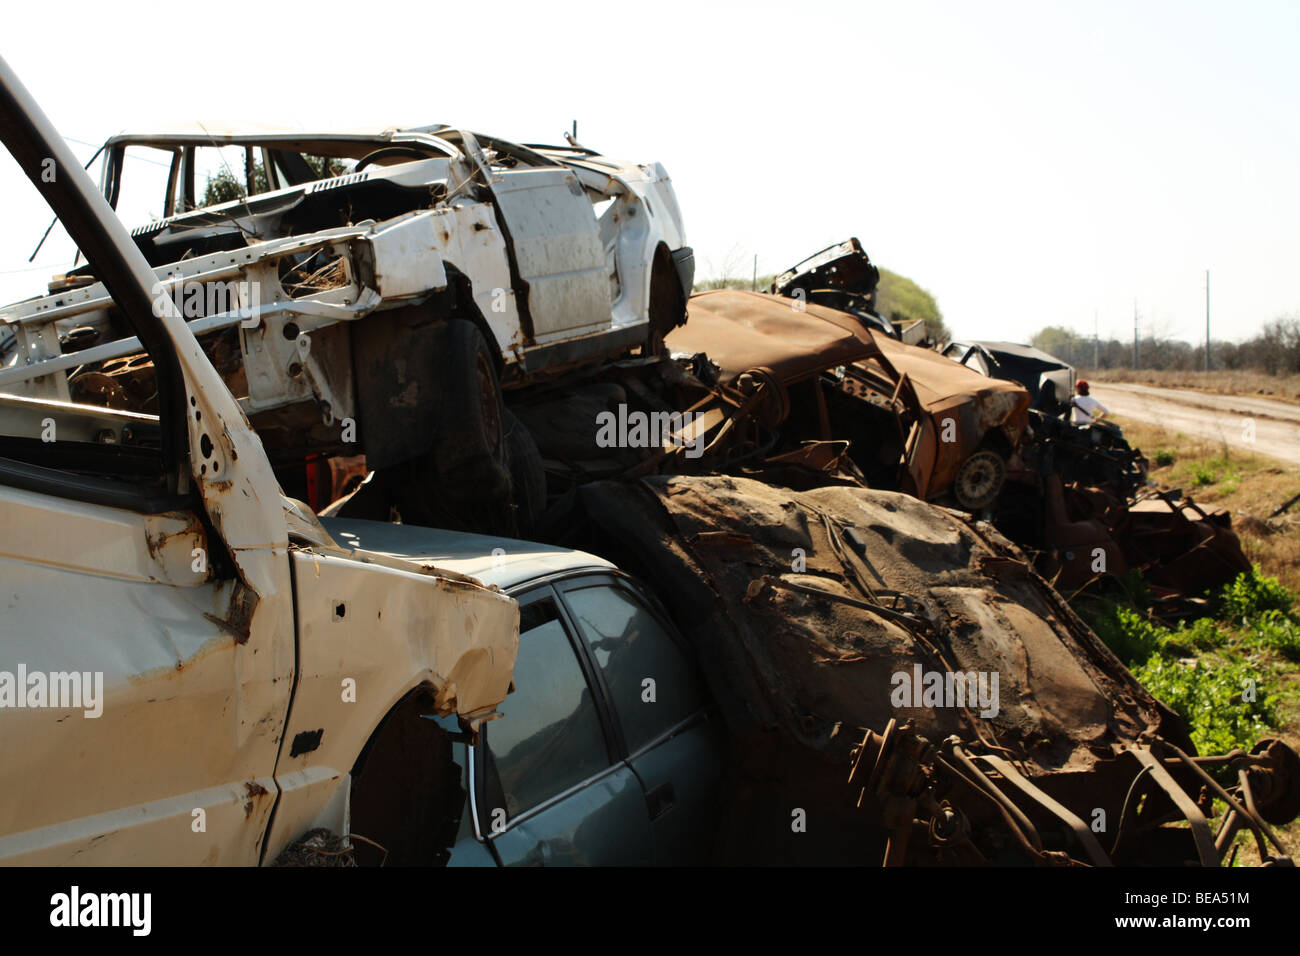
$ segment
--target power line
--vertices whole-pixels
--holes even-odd
[[[150,159],[146,157],[135,154],[128,151],[124,153],[126,158],[170,169],[172,164]],[[63,138],[69,142],[89,147],[99,148],[104,144],[98,144],[78,139],[73,137],[66,136]]]

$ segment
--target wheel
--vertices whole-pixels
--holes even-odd
[[[470,532],[513,536],[518,533],[511,498],[511,475],[508,445],[503,427],[504,411],[492,348],[473,322],[452,318],[441,331],[438,362],[430,374],[440,386],[440,398],[431,446],[425,454],[396,468],[388,481],[395,490],[395,505],[403,522]]]
[[[447,322],[443,338],[444,348],[441,365],[435,372],[442,381],[442,397],[432,449],[439,474],[454,478],[495,480],[508,479],[508,461],[503,426],[503,405],[492,352],[488,343],[476,325],[466,320],[454,319]]]
[[[660,356],[664,354],[664,339],[670,331],[685,322],[685,301],[680,281],[672,264],[671,258],[662,247],[656,254],[651,276],[649,304],[649,326],[643,352],[644,356]]]
[[[959,468],[953,484],[953,493],[960,504],[968,510],[975,511],[988,507],[996,500],[1005,480],[1006,466],[1002,458],[995,452],[985,449],[970,456]]]
[[[516,512],[516,521],[521,535],[527,537],[531,535],[547,504],[547,486],[540,453],[528,428],[507,408],[504,413],[505,437],[509,455],[511,479],[511,494]]]

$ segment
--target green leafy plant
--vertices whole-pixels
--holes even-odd
[[[1129,607],[1113,606],[1109,611],[1096,618],[1093,622],[1094,629],[1111,650],[1129,667],[1140,665],[1160,650],[1168,631],[1150,620],[1145,615]]]
[[[1134,669],[1134,675],[1148,690],[1178,713],[1187,722],[1193,742],[1201,753],[1225,753],[1235,748],[1247,750],[1279,722],[1277,697],[1264,694],[1258,668],[1249,661],[1243,660],[1212,664],[1203,659],[1188,663],[1153,654],[1145,663]]]
[[[1251,623],[1254,638],[1258,644],[1274,651],[1291,661],[1300,662],[1300,624],[1280,610],[1273,609],[1265,612]]]
[[[1221,617],[1234,621],[1271,611],[1278,611],[1294,619],[1295,595],[1274,577],[1268,577],[1261,574],[1256,565],[1250,572],[1239,575],[1237,579],[1221,591],[1219,597]]]

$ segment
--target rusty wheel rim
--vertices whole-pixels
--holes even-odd
[[[968,459],[959,472],[954,487],[954,492],[959,501],[966,507],[983,507],[990,503],[996,495],[1000,482],[1001,470],[995,457],[989,452],[980,452]]]

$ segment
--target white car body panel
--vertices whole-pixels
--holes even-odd
[[[6,608],[0,619],[0,676],[58,672],[102,674],[102,710],[97,716],[32,698],[0,709],[0,863],[153,864],[249,864],[272,861],[293,838],[295,821],[347,821],[347,768],[405,690],[427,686],[441,715],[458,714],[470,728],[490,717],[509,689],[517,646],[518,605],[498,591],[463,575],[382,555],[350,555],[281,492],[263,445],[170,297],[163,296],[135,317],[163,337],[183,387],[184,444],[169,483],[170,510],[140,500],[137,511],[99,503],[73,473],[6,461],[7,472],[42,487],[34,491],[10,477],[0,484],[0,565],[4,573]],[[102,312],[110,303],[98,284],[21,307],[22,361],[5,370],[0,391],[17,397],[0,404],[7,436],[21,436],[30,416],[50,416],[76,438],[93,422],[117,428],[117,420],[101,406],[76,406],[32,376],[62,368],[57,339],[30,349],[61,318]],[[116,278],[126,292],[145,297],[159,280],[48,120],[0,60],[7,107],[36,132],[10,151],[38,144],[61,171],[50,191],[81,218],[81,228],[113,247]],[[316,760],[291,763],[286,728],[323,729]],[[354,301],[315,300],[300,314],[331,322],[367,301],[364,292]],[[182,267],[234,272],[260,264],[255,251]],[[360,688],[355,702],[340,707],[339,682],[355,674]],[[316,242],[364,242],[366,230],[344,230]],[[331,602],[352,603],[358,615],[330,619]],[[216,555],[227,554],[232,569],[218,577]],[[278,801],[284,825],[267,830]],[[33,395],[65,400],[61,407],[30,400]]]

